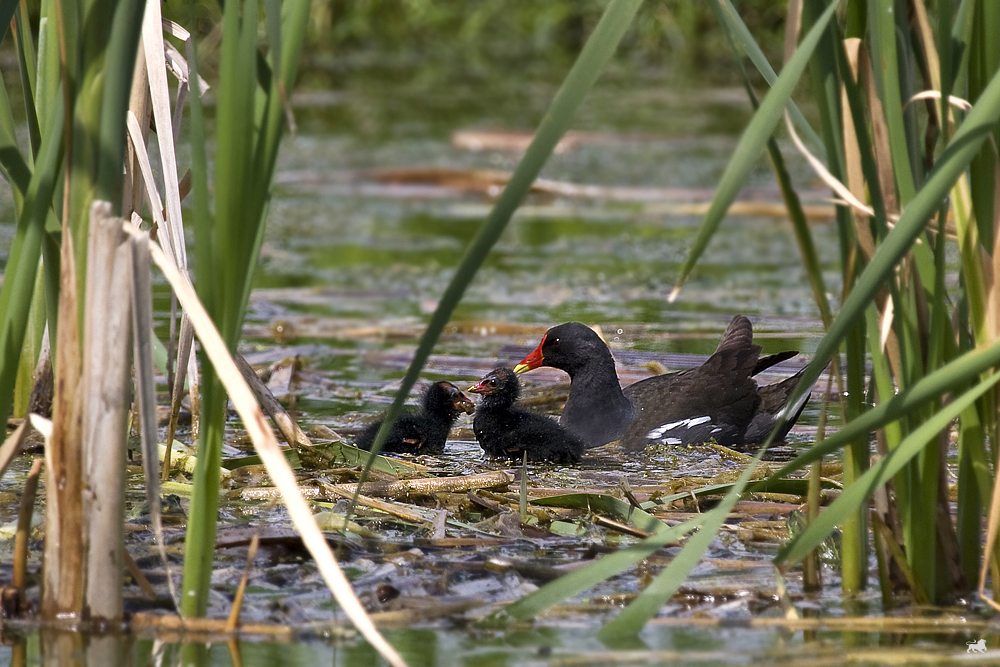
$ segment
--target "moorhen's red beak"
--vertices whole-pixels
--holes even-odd
[[[536,349],[527,356],[513,369],[516,374],[520,374],[537,368],[543,365],[544,359],[542,349],[546,339],[544,335]]]
[[[486,393],[487,388],[485,385],[485,381],[481,380],[479,383],[466,390],[471,393],[481,394]]]

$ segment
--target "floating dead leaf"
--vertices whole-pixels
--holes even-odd
[[[499,151],[523,153],[534,138],[534,133],[526,132],[475,130],[458,130],[452,134],[451,140],[452,146],[473,151]],[[568,132],[559,141],[553,151],[557,155],[577,148],[581,137],[578,133]]]

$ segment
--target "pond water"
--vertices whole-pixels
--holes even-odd
[[[940,633],[928,627],[912,631],[864,632],[857,628],[847,632],[814,631],[796,632],[730,626],[722,627],[693,623],[683,627],[656,627],[655,633],[648,631],[631,646],[607,646],[597,641],[585,627],[536,628],[531,631],[514,631],[501,636],[480,632],[446,633],[430,629],[389,631],[385,634],[412,667],[464,666],[491,667],[562,665],[585,667],[611,665],[696,665],[709,667],[736,664],[775,664],[795,666],[852,664],[857,665],[996,664],[988,654],[968,654],[969,636],[985,637],[986,646],[997,646],[1000,636],[983,631],[978,635]],[[283,644],[250,640],[210,645],[156,643],[148,639],[129,640],[115,637],[109,645],[131,664],[209,664],[223,667],[244,665],[310,667],[317,665],[349,667],[381,664],[377,654],[366,644],[339,645],[318,641]],[[35,638],[23,648],[24,665],[41,664],[39,642]],[[109,646],[94,643],[79,652],[92,658],[112,656]],[[0,646],[0,660],[10,665],[13,651]],[[111,661],[86,663],[107,665]]]
[[[666,301],[701,219],[686,209],[708,201],[749,111],[740,90],[684,91],[659,78],[622,82],[610,77],[589,97],[578,117],[576,146],[552,157],[541,176],[552,181],[602,188],[597,197],[531,194],[473,283],[435,351],[438,355],[496,360],[503,346],[533,346],[547,327],[567,319],[599,324],[616,351],[709,354],[733,313],[750,315],[766,353],[795,348],[809,354],[822,330],[789,222],[781,217],[729,216],[675,304]],[[440,169],[511,171],[520,157],[519,151],[471,150],[452,143],[456,132],[531,131],[556,89],[550,84],[534,83],[530,90],[421,91],[400,97],[396,88],[373,85],[336,96],[304,95],[298,106],[301,132],[284,143],[258,281],[248,316],[247,344],[280,355],[274,344],[308,350],[309,366],[324,371],[337,387],[379,388],[396,379],[465,248],[490,209],[494,192],[472,185],[454,188],[442,183]],[[303,417],[328,419],[367,408],[352,396],[300,395]],[[827,248],[829,290],[838,293],[834,227],[828,217],[812,225],[819,248]],[[761,160],[746,197],[781,206],[766,160]],[[475,372],[457,375],[462,382],[482,376],[478,363]],[[805,197],[825,195],[807,188]]]
[[[530,195],[469,289],[421,378],[426,381],[446,379],[465,387],[496,365],[517,362],[552,324],[573,319],[600,326],[616,355],[626,384],[649,374],[648,360],[679,368],[712,351],[732,314],[748,314],[766,354],[794,348],[809,356],[822,330],[790,224],[780,213],[780,197],[763,156],[742,199],[756,203],[728,217],[675,304],[665,301],[701,221],[697,206],[706,204],[748,117],[749,104],[739,89],[697,90],[679,87],[661,72],[639,76],[618,71],[602,80],[577,117],[573,145],[552,158],[541,176],[561,186]],[[483,182],[482,170],[510,172],[521,154],[509,149],[470,150],[460,133],[526,132],[537,125],[558,81],[555,77],[461,89],[367,79],[326,93],[319,85],[295,98],[298,132],[283,144],[264,247],[241,350],[259,368],[297,355],[300,366],[292,385],[293,409],[305,428],[321,424],[348,436],[389,403],[425,324],[462,253],[491,207],[497,189]],[[966,643],[984,637],[993,648],[1000,640],[972,621],[963,628],[789,628],[754,625],[754,619],[782,617],[770,566],[777,542],[728,534],[718,540],[692,575],[689,597],[671,602],[632,645],[608,646],[595,639],[596,630],[651,576],[640,569],[588,592],[533,625],[494,630],[475,624],[486,612],[533,589],[538,582],[516,573],[482,577],[487,554],[557,564],[580,559],[589,546],[614,546],[621,537],[491,539],[478,549],[454,552],[418,543],[412,526],[373,523],[388,544],[348,544],[344,565],[367,602],[388,582],[406,598],[443,592],[446,599],[484,598],[487,607],[440,617],[404,606],[405,627],[385,632],[412,665],[648,664],[758,662],[805,664],[940,662],[964,654]],[[307,633],[292,645],[258,640],[205,648],[198,660],[217,665],[366,665],[378,662],[371,648],[352,637],[333,641],[320,628],[339,618],[318,575],[299,551],[279,542],[265,546],[243,621],[284,622]],[[624,475],[636,489],[686,477],[711,478],[742,467],[714,451],[667,450],[629,460],[616,451],[592,455],[573,470],[528,466],[532,487],[612,490]],[[881,613],[876,593],[845,603],[835,571],[828,570],[823,594],[804,595],[794,573],[788,583],[799,610],[835,617]],[[497,469],[484,461],[464,417],[445,455],[419,460],[452,475]],[[215,616],[225,615],[247,550],[219,550],[211,607]],[[221,513],[226,525],[288,526],[283,510],[231,498]],[[839,293],[835,228],[821,209],[812,224],[830,294]],[[554,370],[524,376],[525,394],[555,412],[567,378]],[[813,441],[822,401],[814,400],[791,435],[792,446]],[[798,158],[785,151],[807,203],[823,208],[823,197]],[[142,638],[121,647],[126,662],[147,662],[155,647]],[[786,512],[747,505],[741,516],[781,523]],[[165,645],[162,664],[177,664],[183,645],[168,640]],[[29,636],[27,664],[39,664],[39,637]],[[804,363],[792,360],[766,379],[781,377]],[[132,555],[146,568],[159,562],[151,553]],[[0,647],[0,661],[11,661],[17,649]],[[162,287],[158,301],[161,321],[168,309]],[[968,609],[939,613],[957,622]],[[7,250],[10,225],[0,225]],[[129,501],[141,505],[138,484]],[[229,454],[242,448],[235,437]]]

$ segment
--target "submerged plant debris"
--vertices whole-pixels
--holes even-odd
[[[735,480],[750,458],[747,454],[711,444],[697,447],[662,446],[630,459],[616,443],[589,451],[578,465],[526,464],[485,460],[470,430],[470,417],[461,417],[442,455],[376,457],[356,502],[351,503],[368,454],[347,444],[374,412],[316,420],[302,414],[315,446],[289,453],[301,486],[362,603],[385,632],[454,632],[486,642],[527,632],[534,650],[496,648],[520,661],[564,655],[601,665],[607,650],[591,640],[573,641],[582,627],[595,630],[635,597],[678,554],[683,540],[669,545],[620,574],[550,609],[531,625],[494,619],[496,612],[548,582],[643,539],[658,525],[673,526],[715,505],[719,487]],[[171,628],[181,636],[222,637],[242,579],[247,581],[237,626],[244,635],[272,641],[313,640],[353,647],[358,641],[336,606],[240,430],[239,421],[231,419],[208,622],[177,627],[166,585],[167,574],[149,528],[140,467],[133,468],[129,490],[128,551],[156,594],[150,598],[134,577],[125,592],[134,630],[160,637]],[[811,616],[844,621],[835,546],[822,560],[823,593],[804,593],[798,570],[779,578],[769,560],[796,525],[807,487],[791,479],[786,487],[747,496],[740,501],[687,582],[649,624],[643,636],[658,636],[679,624],[694,636],[720,623],[762,629],[764,622],[787,623],[787,607],[794,607],[807,628]],[[188,486],[183,457],[175,456],[172,480],[165,485],[163,506],[168,559],[174,578],[180,574]],[[812,440],[822,397],[818,391],[807,413],[786,444],[773,446],[756,477],[765,477]],[[566,394],[564,378],[543,373],[529,379],[524,403],[543,412],[557,413]],[[287,380],[300,400],[329,390],[329,380],[302,356]],[[629,653],[636,662],[671,660],[675,650],[652,646]],[[388,398],[393,387],[356,390],[357,401],[376,406]],[[827,461],[820,471],[831,498],[837,494],[840,465]],[[949,617],[944,612],[935,631],[918,626],[886,629],[887,633],[939,632]],[[637,355],[623,369],[623,376],[643,373],[647,355]],[[720,653],[684,654],[687,659],[710,663],[720,659]],[[855,603],[876,612],[881,608],[875,596]],[[951,621],[976,622],[967,608]],[[954,643],[976,632],[953,628]],[[467,364],[489,367],[493,359],[464,359]],[[698,363],[698,358],[673,357],[672,363]],[[759,651],[774,651],[757,637]],[[834,631],[824,624],[807,632]]]
[[[463,416],[442,455],[377,457],[357,500],[351,503],[368,454],[347,444],[363,420],[348,414],[325,425],[313,424],[314,447],[290,453],[300,484],[363,601],[380,622],[405,627],[479,619],[564,573],[649,535],[651,520],[673,525],[713,502],[712,496],[695,496],[699,489],[733,481],[750,457],[716,445],[693,448],[662,447],[630,460],[615,443],[589,452],[579,465],[517,464],[485,460]],[[341,620],[257,461],[233,420],[226,456],[210,617],[228,615],[234,591],[243,575],[249,544],[256,533],[260,546],[250,572],[241,623],[290,625],[300,630],[321,629]],[[786,534],[786,517],[802,503],[799,495],[760,494],[739,503],[724,534],[713,545],[689,589],[677,598],[678,609],[695,615],[726,601],[742,600],[749,615],[776,605],[769,557]],[[157,601],[147,599],[136,585],[130,589],[132,610],[172,606],[165,596],[166,573],[149,531],[141,468],[134,466],[129,489],[129,552],[157,592]],[[561,608],[560,614],[590,614],[624,603],[669,560],[673,547]],[[174,453],[172,479],[164,485],[165,536],[174,576],[179,572],[189,474],[195,454]],[[544,383],[529,390],[525,402],[537,409],[557,410],[566,387]],[[325,384],[302,363],[292,382],[303,397],[324,391]],[[378,392],[363,392],[365,401],[383,400]],[[825,474],[835,481],[839,471],[831,464]],[[526,480],[527,499],[521,499],[521,475]],[[737,579],[726,584],[726,572],[739,572]],[[643,510],[632,516],[630,503],[639,503]]]

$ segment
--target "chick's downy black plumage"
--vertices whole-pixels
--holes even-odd
[[[474,404],[452,383],[442,381],[432,385],[424,392],[421,411],[415,413],[405,412],[399,416],[392,428],[381,451],[420,454],[438,454],[443,452],[448,435],[458,416],[462,412],[470,414],[474,411]],[[381,417],[369,425],[357,436],[355,445],[361,449],[370,450],[385,417]]]
[[[483,397],[475,415],[473,427],[477,440],[489,457],[520,460],[526,451],[529,461],[577,462],[585,449],[585,442],[545,415],[535,414],[514,406],[520,391],[519,381],[511,368],[498,368],[488,374],[476,385],[468,390]]]

